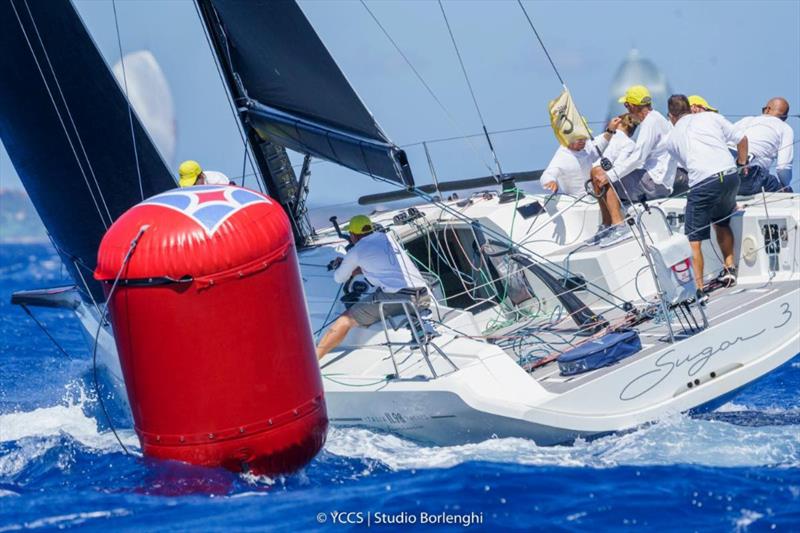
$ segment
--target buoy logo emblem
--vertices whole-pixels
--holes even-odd
[[[209,185],[178,189],[162,193],[146,200],[142,205],[156,205],[164,207],[180,212],[195,221],[209,236],[214,234],[225,221],[237,212],[251,205],[258,203],[271,203],[270,199],[249,190],[232,186],[221,186]]]

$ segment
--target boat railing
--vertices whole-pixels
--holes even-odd
[[[458,367],[432,339],[438,335],[435,330],[431,321],[425,319],[415,303],[407,300],[388,300],[379,302],[379,313],[394,370],[394,375],[397,380],[402,378],[397,362],[397,357],[404,348],[419,350],[434,379],[439,377],[431,359],[431,348],[437,353],[452,367],[453,371],[457,371]],[[386,306],[398,306],[402,307],[401,322],[397,324],[390,324],[391,316],[387,316]],[[399,341],[391,339],[390,330],[396,331],[404,326],[410,331],[411,337],[410,341]]]

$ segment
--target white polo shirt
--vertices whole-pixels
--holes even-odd
[[[688,185],[692,187],[715,174],[735,167],[736,163],[728,147],[729,143],[735,145],[740,141],[743,135],[727,120],[719,114],[711,112],[705,112],[694,114],[687,114],[680,118],[674,127],[666,142],[668,151],[688,173]]]
[[[205,177],[205,184],[210,185],[230,185],[230,179],[226,175],[221,172],[215,171],[204,171],[203,173]]]
[[[334,272],[334,278],[337,283],[344,283],[359,266],[363,274],[370,283],[388,293],[395,293],[402,289],[409,288],[422,288],[427,286],[426,282],[403,248],[399,245],[391,235],[381,232],[375,232],[358,241],[347,253],[339,267]]]
[[[575,196],[585,193],[585,183],[590,177],[590,172],[593,164],[598,158],[597,152],[591,141],[587,141],[583,150],[575,151],[560,145],[547,167],[542,174],[539,182],[543,185],[554,182],[558,184],[558,192]]]
[[[635,144],[634,148],[627,154],[612,160],[613,169],[608,173],[610,177],[615,171],[617,176],[621,178],[638,169],[644,169],[656,183],[671,189],[674,183],[675,167],[666,148],[666,139],[672,129],[670,122],[657,111],[651,110],[635,131],[632,138]]]
[[[603,152],[603,156],[613,161],[619,159],[626,157],[632,152],[635,147],[635,143],[625,132],[620,129],[617,129]],[[617,173],[609,171],[608,176],[611,181],[617,181]],[[598,162],[593,166],[599,166]]]
[[[794,155],[793,150],[794,134],[792,128],[785,122],[774,116],[765,115],[743,118],[734,124],[735,128],[748,137],[749,152],[753,157],[751,164],[758,165],[768,171],[774,163],[777,170],[791,170]]]

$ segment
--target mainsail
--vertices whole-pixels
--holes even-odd
[[[260,137],[301,153],[324,159],[372,176],[413,187],[413,178],[404,152],[388,139],[351,86],[294,0],[197,0],[220,60],[228,75],[228,81],[243,123]]]
[[[4,74],[0,87],[0,137],[54,244],[80,289],[101,302],[104,298],[100,285],[93,281],[97,250],[104,232],[124,211],[145,198],[175,186],[174,179],[135,114],[130,115],[125,97],[69,0],[48,1],[7,0],[0,2],[0,71]]]

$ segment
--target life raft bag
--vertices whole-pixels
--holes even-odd
[[[610,333],[599,338],[589,341],[561,354],[557,359],[561,375],[568,376],[582,373],[613,364],[640,351],[642,347],[638,333],[634,330]]]

